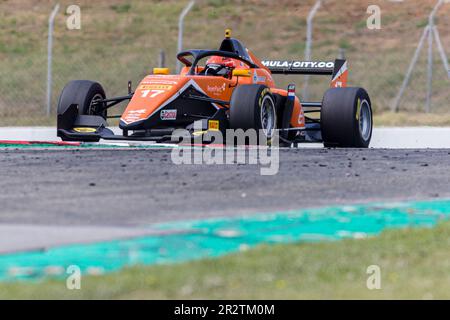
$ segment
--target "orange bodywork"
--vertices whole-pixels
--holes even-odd
[[[296,95],[296,85],[291,83],[285,89],[276,85],[273,76],[278,75],[310,75],[331,76],[331,88],[347,87],[348,72],[346,59],[336,59],[332,61],[315,61],[259,59],[238,40],[231,37],[231,32],[228,28],[218,49],[192,49],[179,52],[176,56],[179,64],[184,66],[178,74],[171,74],[168,68],[161,67],[153,69],[153,74],[145,76],[133,91],[131,81],[128,82],[128,94],[123,96],[107,98],[100,84],[92,81],[72,81],[64,89],[58,104],[57,134],[64,140],[97,142],[101,139],[120,140],[137,140],[163,142],[175,138],[173,133],[179,129],[185,130],[193,139],[209,132],[219,131],[223,134],[229,129],[262,129],[267,139],[271,138],[273,132],[279,132],[283,144],[322,141],[322,127],[329,104],[323,106],[323,102],[304,100]],[[125,101],[130,101],[121,116],[108,115],[108,109]],[[120,118],[119,127],[122,131],[122,135],[117,134],[107,127],[109,118]],[[344,93],[343,90],[330,89],[324,95],[338,93]],[[81,92],[91,99],[89,104],[87,98],[80,103]],[[332,146],[339,141],[330,140]],[[356,121],[361,112],[357,110]],[[360,126],[359,133],[366,130]],[[332,112],[340,112],[335,107]],[[96,94],[90,97],[94,89]]]
[[[265,85],[270,89],[273,94],[277,94],[285,97],[288,95],[286,90],[276,88],[271,72],[265,67],[261,63],[250,51],[249,54],[255,64],[261,68],[251,68],[241,63],[236,69],[248,69],[251,73],[251,77],[233,76],[230,78],[220,76],[188,75],[189,67],[184,67],[181,71],[179,75],[149,75],[144,78],[137,87],[133,96],[126,109],[122,115],[121,120],[127,125],[149,118],[180,95],[185,89],[191,85],[211,98],[225,101],[229,101],[235,88],[239,85],[250,84],[260,84]],[[301,128],[305,126],[305,120],[301,104],[296,96],[291,121],[291,127]],[[202,67],[199,66],[196,70],[198,72],[203,71]],[[214,105],[218,108],[222,108],[220,105]]]

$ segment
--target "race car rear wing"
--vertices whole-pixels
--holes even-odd
[[[342,59],[336,59],[334,62],[330,61],[327,62],[323,61],[307,61],[285,60],[266,60],[262,61],[262,65],[267,68],[272,74],[297,75],[332,75],[331,87],[345,87],[347,82],[347,76],[348,72],[347,65],[347,61]]]

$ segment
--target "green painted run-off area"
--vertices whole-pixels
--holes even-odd
[[[154,230],[161,231],[161,235],[156,235],[124,240],[119,240],[97,243],[50,248],[45,251],[28,252],[0,255],[0,280],[29,279],[36,279],[56,273],[61,276],[69,265],[78,265],[82,271],[110,272],[131,265],[172,263],[194,259],[209,258],[247,249],[263,243],[276,243],[324,241],[337,240],[344,238],[363,238],[376,235],[388,228],[421,227],[432,227],[439,221],[450,218],[450,200],[406,203],[376,204],[331,207],[252,215],[251,216],[166,223],[148,227]]]

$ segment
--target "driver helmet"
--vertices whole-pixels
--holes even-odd
[[[211,56],[206,62],[206,67],[222,66],[230,68],[237,68],[240,64],[238,60],[226,57],[216,56]]]

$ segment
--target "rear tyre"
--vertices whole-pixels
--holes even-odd
[[[234,89],[230,103],[230,127],[233,129],[241,129],[245,130],[252,129],[256,130],[258,144],[266,145],[271,143],[273,137],[277,126],[277,117],[274,97],[267,86],[261,85],[253,84],[251,85],[241,85]]]
[[[105,99],[106,96],[103,87],[99,83],[87,80],[76,80],[68,83],[64,88],[59,99],[58,106],[58,114],[63,114],[71,104],[78,104],[78,115],[99,115],[106,119],[107,114],[106,110],[102,111],[101,112],[102,104],[95,104],[95,101]]]
[[[322,102],[321,115],[321,128],[324,147],[368,148],[372,134],[373,124],[371,102],[368,93],[362,88],[333,88],[326,91]]]

